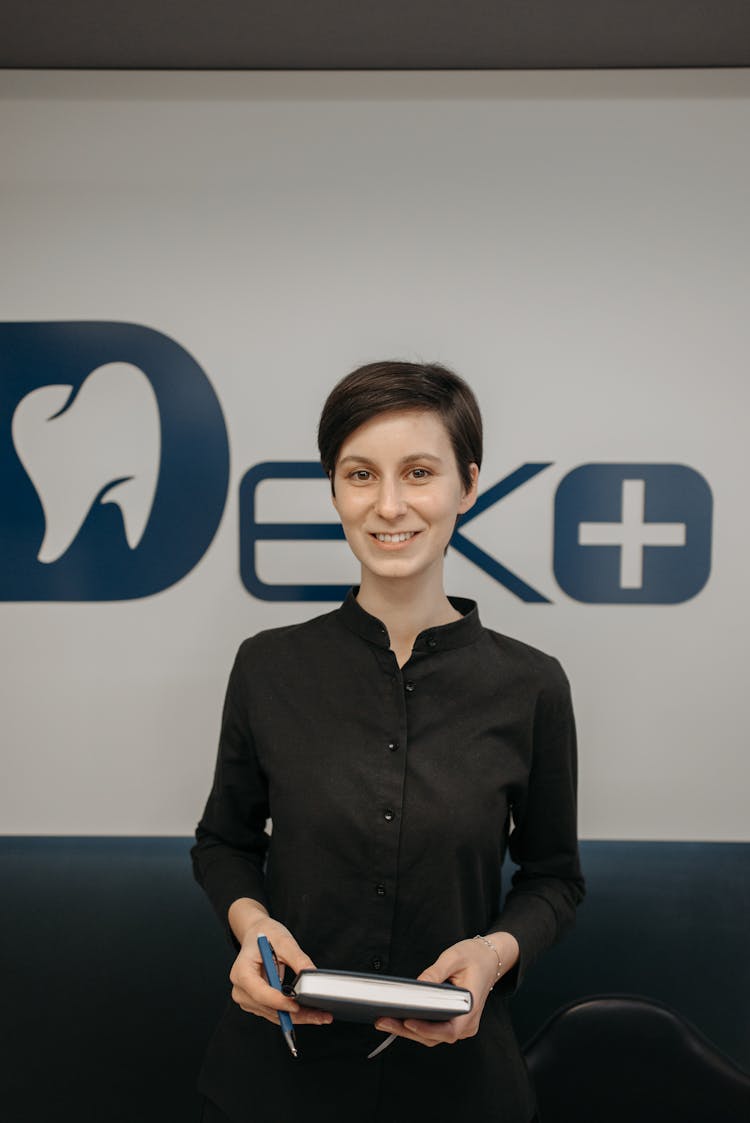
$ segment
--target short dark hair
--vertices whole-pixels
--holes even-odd
[[[356,369],[340,380],[329,394],[322,411],[318,429],[318,445],[322,464],[333,485],[336,462],[345,440],[364,423],[381,413],[405,410],[426,410],[436,412],[441,418],[449,434],[462,484],[465,490],[469,490],[472,482],[469,466],[474,463],[481,468],[483,445],[482,418],[477,400],[472,390],[460,376],[446,367],[436,363],[426,364],[389,360],[367,364]]]

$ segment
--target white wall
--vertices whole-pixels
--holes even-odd
[[[483,481],[488,487],[527,460],[554,465],[466,528],[467,535],[545,594],[553,604],[526,605],[477,567],[450,551],[448,591],[478,598],[484,623],[557,654],[571,677],[579,722],[581,834],[593,838],[741,840],[748,838],[747,669],[747,456],[750,223],[750,72],[520,73],[516,74],[126,74],[0,73],[0,315],[3,321],[106,320],[148,325],[177,340],[202,366],[220,399],[229,431],[231,472],[225,516],[206,555],[183,580],[153,597],[109,603],[6,603],[0,605],[2,760],[0,830],[20,834],[190,834],[210,785],[224,681],[239,640],[256,630],[326,611],[333,605],[260,602],[246,593],[238,573],[237,485],[248,467],[266,459],[314,460],[316,415],[331,384],[355,365],[381,357],[438,359],[463,372],[479,394],[488,435]],[[714,496],[712,572],[698,596],[676,605],[582,604],[560,590],[552,570],[552,503],[557,484],[573,467],[596,462],[684,463],[706,477]],[[343,546],[263,544],[259,563],[268,580],[354,580]],[[288,519],[302,487],[327,511],[324,484],[264,484],[263,503]]]

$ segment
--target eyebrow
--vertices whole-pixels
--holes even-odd
[[[433,454],[425,452],[416,452],[403,457],[399,462],[401,465],[419,460],[429,460],[438,463],[442,463],[441,458]],[[375,462],[364,456],[350,455],[340,459],[337,464],[342,465],[351,462],[357,462],[371,465]]]

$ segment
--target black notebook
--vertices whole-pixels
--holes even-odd
[[[299,1004],[328,1011],[340,1020],[371,1023],[381,1016],[402,1019],[410,1017],[422,1020],[439,1021],[470,1012],[472,1005],[472,992],[449,983],[437,984],[399,977],[332,970],[305,969],[298,974],[292,986],[293,995]]]

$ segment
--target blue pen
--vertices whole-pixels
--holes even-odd
[[[282,989],[272,946],[266,936],[262,934],[258,936],[258,945],[268,983],[274,988],[281,991]],[[298,1057],[293,1025],[291,1017],[287,1011],[279,1010],[278,1015],[283,1035],[293,1057]]]

